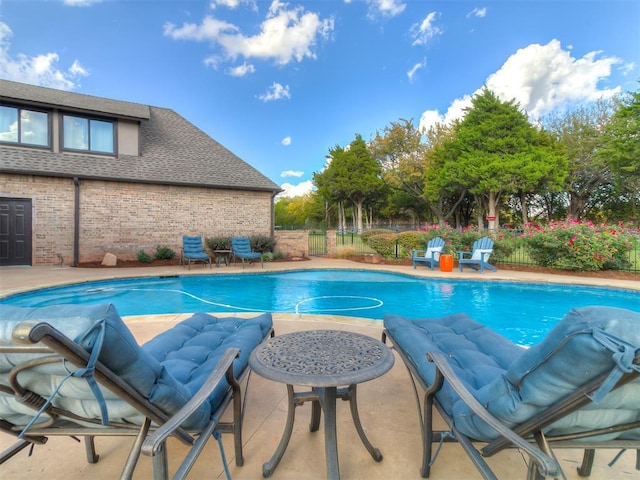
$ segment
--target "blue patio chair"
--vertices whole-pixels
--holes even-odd
[[[445,244],[444,240],[440,237],[435,237],[428,242],[426,250],[412,250],[413,267],[415,270],[418,263],[423,263],[429,265],[431,270],[433,270],[435,266],[439,266],[439,259]]]
[[[262,254],[259,252],[255,252],[251,250],[250,241],[248,237],[232,237],[231,240],[234,262],[236,258],[241,259],[243,268],[246,260],[250,264],[259,260],[263,269],[263,265]]]
[[[634,449],[637,456],[636,468],[640,471],[640,312],[619,308],[594,306],[571,310],[541,342],[529,348],[521,347],[462,313],[439,318],[410,319],[397,315],[385,315],[383,341],[389,338],[408,369],[416,395],[423,439],[422,477],[428,477],[440,444],[444,441],[458,441],[484,479],[497,478],[484,459],[508,448],[517,448],[529,455],[528,478],[565,477],[552,451],[558,448],[584,449],[583,461],[577,472],[582,476],[589,476],[596,449]],[[446,429],[437,431],[432,428],[436,409],[446,422]],[[421,402],[418,385],[425,391]]]
[[[493,251],[494,242],[488,237],[482,237],[474,242],[471,252],[462,251],[458,251],[458,260],[460,272],[464,271],[462,266],[466,265],[475,270],[479,268],[481,273],[484,273],[484,269],[487,268],[493,271],[498,271],[494,266],[489,264],[488,261]]]
[[[204,250],[202,238],[199,236],[192,236],[184,235],[183,240],[182,255],[180,265],[187,264],[190,271],[191,262],[198,263],[209,264],[210,268],[212,268],[212,263],[211,258]]]
[[[185,478],[210,438],[217,438],[222,452],[220,433],[233,433],[236,466],[243,465],[242,438],[243,402],[240,383],[249,374],[248,359],[252,350],[273,333],[271,314],[263,314],[250,319],[230,317],[220,318],[199,312],[140,346],[111,304],[90,306],[64,305],[35,308],[0,305],[0,433],[19,438],[13,446],[0,453],[0,464],[28,447],[44,443],[52,436],[84,437],[88,463],[98,462],[93,440],[95,436],[128,436],[134,439],[120,478],[131,478],[141,453],[151,457],[154,479],[165,479],[168,475],[166,440],[171,435],[190,447],[172,478]],[[221,417],[230,404],[233,411],[230,419],[222,422]]]

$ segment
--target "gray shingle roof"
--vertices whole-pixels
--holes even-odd
[[[25,101],[36,99],[40,103],[51,105],[64,105],[53,101],[60,99],[65,105],[74,104],[77,108],[91,99],[97,99],[98,103],[93,103],[86,110],[131,118],[136,111],[140,122],[141,156],[121,155],[116,157],[69,153],[56,153],[46,150],[0,145],[0,170],[6,173],[15,173],[135,182],[270,191],[281,191],[280,187],[264,175],[172,110],[104,99],[20,84],[13,82],[0,81],[0,99],[5,101],[9,98],[4,87],[12,83],[11,98]],[[18,98],[16,92],[35,94],[28,98]],[[109,110],[96,110],[98,105]],[[145,109],[147,117],[140,116]],[[118,109],[129,113],[116,113]]]
[[[27,102],[44,106],[52,106],[97,113],[113,115],[120,117],[143,119],[149,119],[149,106],[135,103],[121,101],[53,89],[4,80],[0,80],[0,99],[7,101]]]

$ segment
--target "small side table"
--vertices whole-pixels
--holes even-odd
[[[213,252],[215,256],[216,265],[219,269],[220,265],[220,262],[223,261],[227,267],[229,267],[231,258],[232,250],[213,250]]]
[[[453,270],[453,255],[449,254],[441,254],[439,259],[440,269],[441,272],[452,272]]]
[[[394,356],[388,347],[376,339],[352,332],[333,330],[314,330],[296,332],[273,337],[256,348],[250,356],[249,365],[259,376],[288,385],[288,415],[283,435],[277,448],[271,459],[263,465],[263,477],[270,477],[284,454],[292,434],[296,407],[308,401],[312,402],[310,431],[318,431],[322,411],[324,411],[325,449],[327,476],[330,480],[340,479],[336,431],[336,399],[349,400],[351,414],[360,439],[374,460],[379,461],[383,458],[381,452],[370,443],[363,430],[357,408],[357,384],[379,377],[391,369],[394,363]],[[293,385],[312,387],[310,392],[295,392]]]

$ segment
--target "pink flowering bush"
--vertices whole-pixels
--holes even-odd
[[[630,268],[629,253],[633,245],[632,237],[622,226],[598,225],[576,221],[572,221],[567,224],[559,222],[543,226],[528,225],[523,236],[529,253],[535,263],[542,266],[577,271],[591,271]]]

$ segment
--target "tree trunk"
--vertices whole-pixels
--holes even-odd
[[[579,220],[583,213],[585,209],[587,200],[587,196],[577,194],[574,192],[570,192],[570,196],[569,203],[567,211],[567,220]]]
[[[528,216],[528,212],[527,197],[526,193],[524,191],[520,192],[520,200],[522,213],[522,217],[523,225],[527,225],[529,223]]]
[[[363,221],[362,223],[363,215],[363,207],[364,199],[359,199],[354,202],[354,228],[358,234],[362,233],[363,229]]]
[[[499,216],[498,201],[500,194],[499,192],[489,192],[487,203],[487,210],[488,230],[492,232],[497,230],[499,223]]]
[[[342,201],[338,202],[338,227],[340,232],[343,233],[346,231],[346,221],[344,209],[344,205]]]

